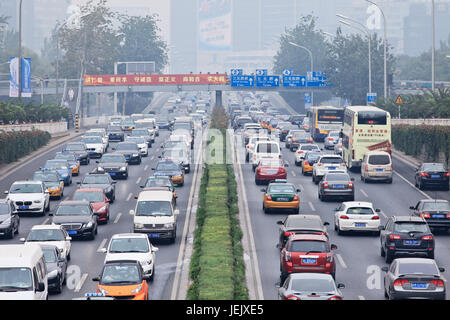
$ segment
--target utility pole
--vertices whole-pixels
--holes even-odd
[[[432,63],[432,90],[434,93],[435,87],[435,4],[434,0],[432,0],[432,14],[431,12],[432,18]]]
[[[19,72],[18,79],[19,79],[18,84],[18,98],[21,99],[22,93],[22,80],[23,82],[22,75],[22,0],[19,0],[19,46],[18,51],[19,49],[18,59],[18,63],[19,69],[18,67]]]

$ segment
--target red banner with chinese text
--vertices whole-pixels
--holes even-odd
[[[101,86],[124,85],[168,85],[166,84],[175,85],[198,85],[221,84],[227,84],[227,79],[226,74],[178,74],[174,75],[84,75],[84,86]]]

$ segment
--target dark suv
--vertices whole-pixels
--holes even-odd
[[[388,220],[385,226],[380,226],[380,236],[381,256],[385,257],[386,263],[390,263],[396,256],[422,256],[434,259],[434,249],[435,247],[434,238],[425,219],[420,217],[406,216],[391,216]]]
[[[19,233],[20,219],[17,212],[15,212],[14,203],[9,200],[4,199],[0,199],[0,235],[13,239],[14,235]]]

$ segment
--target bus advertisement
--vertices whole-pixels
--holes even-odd
[[[320,106],[316,107],[311,107],[308,111],[308,116],[310,120],[310,130],[312,138],[316,141],[323,141],[330,131],[340,131],[342,127],[343,123],[344,115],[344,109],[331,106]]]

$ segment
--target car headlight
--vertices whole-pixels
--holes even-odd
[[[136,153],[131,155],[133,156],[131,157],[138,157],[140,155]]]
[[[11,223],[11,217],[8,218],[1,223],[1,225],[10,225]]]
[[[139,223],[135,223],[134,226],[135,229],[143,229],[144,228],[144,224]]]
[[[141,261],[141,265],[143,266],[150,265],[152,264],[152,260],[150,258],[149,260],[145,260]]]
[[[104,171],[104,168],[102,167],[98,167],[97,170],[100,171]]]
[[[103,288],[99,286],[98,289],[100,292],[100,293],[104,294],[108,294],[108,291],[107,291]]]
[[[93,226],[93,222],[91,221],[86,224],[85,225],[86,228],[91,228]]]
[[[48,278],[53,278],[57,277],[58,273],[58,270],[54,270],[49,273],[48,274]]]
[[[69,176],[68,175],[68,173],[64,173],[60,176],[65,177]]]
[[[121,166],[120,171],[126,171],[126,167],[122,167]]]
[[[41,200],[35,200],[32,202],[37,203],[41,203]]]
[[[139,286],[135,289],[130,292],[132,293],[138,293],[142,290],[142,286],[141,285]]]
[[[105,212],[107,207],[106,206],[106,205],[102,207],[98,210],[96,211],[99,212]]]
[[[175,226],[174,225],[173,223],[166,223],[165,225],[164,223],[164,228],[171,229]]]

